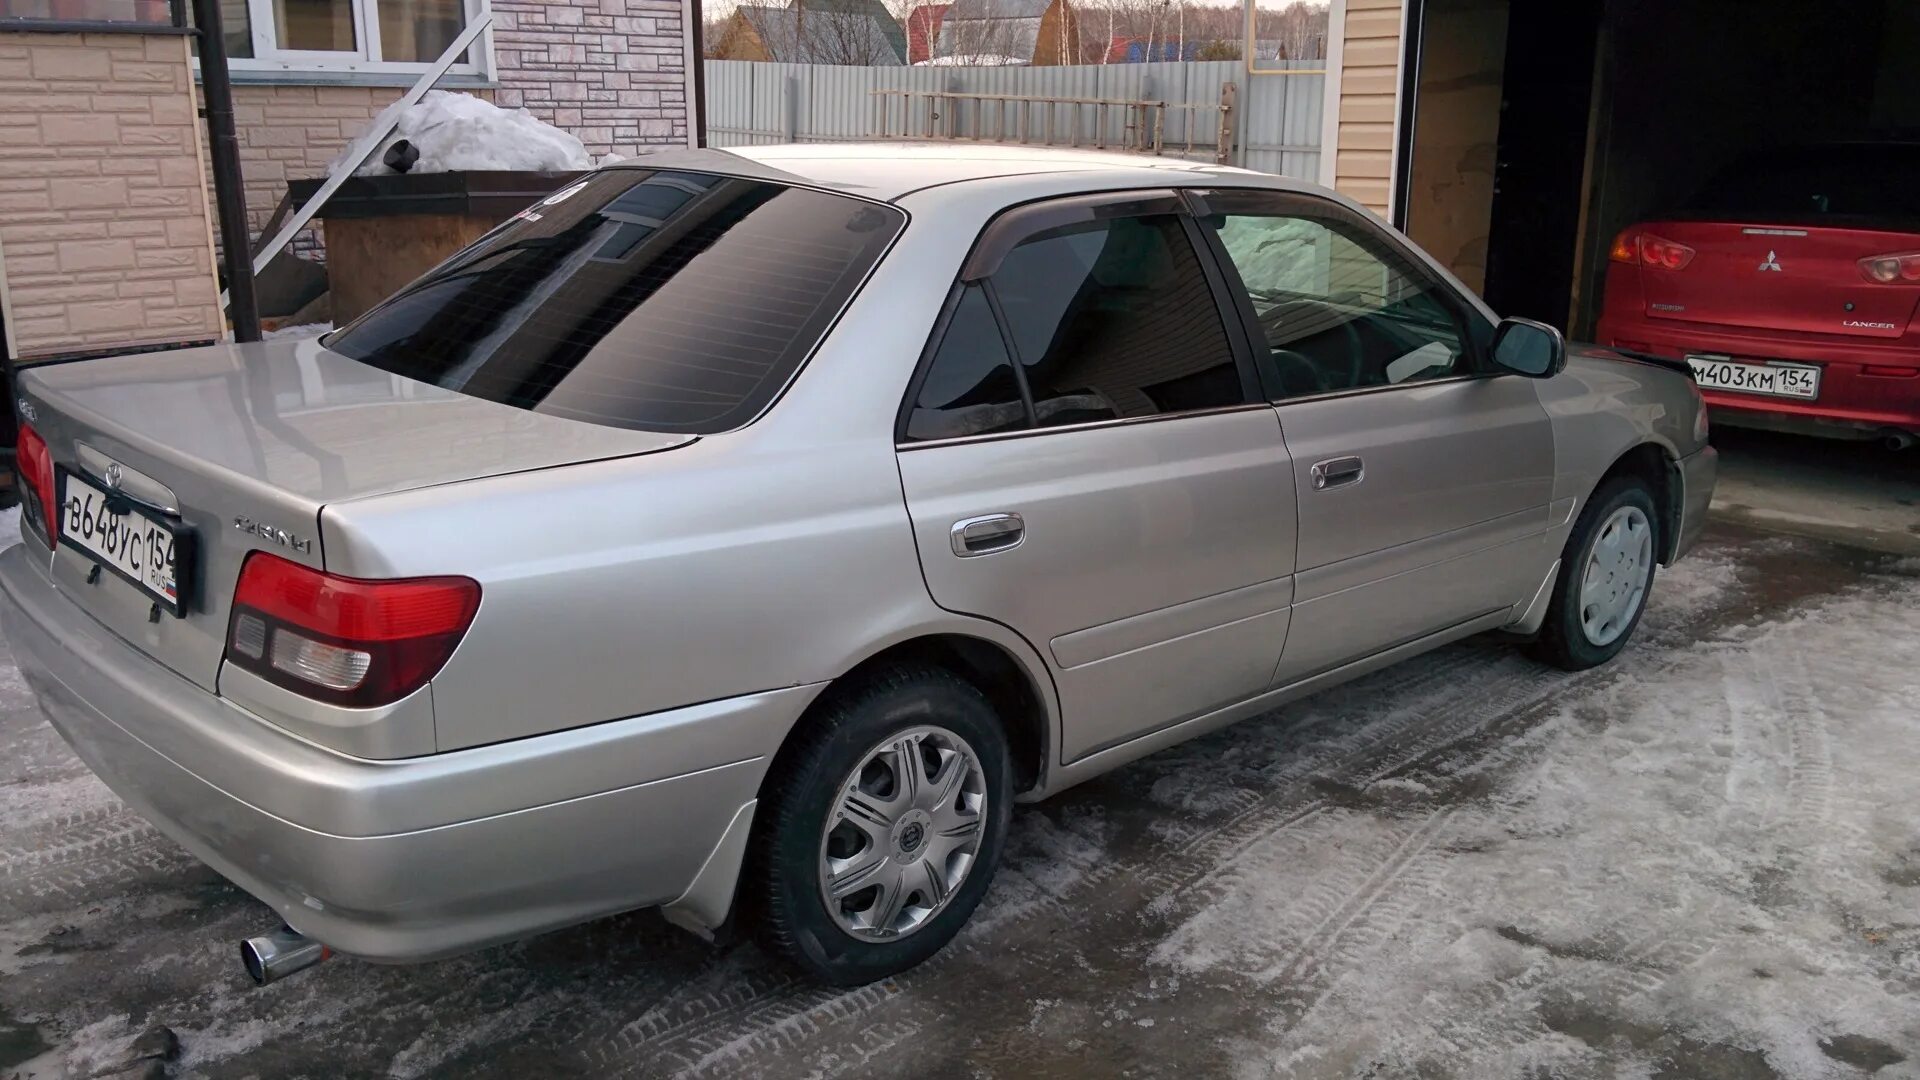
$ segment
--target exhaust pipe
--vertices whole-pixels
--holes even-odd
[[[1897,451],[1909,449],[1915,445],[1916,439],[1912,433],[1896,429],[1891,429],[1882,433],[1881,443],[1887,450]]]
[[[284,924],[278,931],[265,935],[246,939],[240,943],[241,960],[248,975],[256,985],[262,986],[318,964],[332,955],[328,947],[301,934]]]

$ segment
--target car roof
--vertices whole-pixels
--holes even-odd
[[[1237,168],[1155,155],[1050,147],[976,143],[886,141],[837,144],[792,144],[661,152],[623,161],[612,167],[673,168],[721,172],[828,189],[889,202],[919,190],[942,185],[992,179],[1004,182],[1022,177],[1052,177],[1064,173],[1080,174],[1092,187],[1145,186],[1168,187],[1257,181],[1272,182],[1274,177]]]

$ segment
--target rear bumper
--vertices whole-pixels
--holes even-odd
[[[1717,475],[1718,452],[1710,445],[1679,461],[1677,468],[1680,482],[1678,526],[1669,562],[1681,558],[1694,547],[1706,526]]]
[[[1819,399],[1807,401],[1707,389],[1702,391],[1717,420],[1737,427],[1745,424],[1839,436],[1868,436],[1891,429],[1920,433],[1920,352],[1902,340],[1846,340],[1799,334],[1779,334],[1610,314],[1603,316],[1595,334],[1601,344],[1647,350],[1659,356],[1680,359],[1690,353],[1706,353],[1753,361],[1776,360],[1815,364],[1822,368]]]
[[[0,623],[49,721],[112,790],[175,841],[277,911],[289,925],[345,954],[380,961],[429,960],[624,910],[671,902],[688,890],[738,813],[753,800],[770,755],[817,689],[798,687],[469,750],[396,761],[351,759],[296,738],[178,677],[106,631],[56,589],[30,544],[0,553]]]

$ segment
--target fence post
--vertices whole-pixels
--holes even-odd
[[[799,122],[799,107],[798,78],[789,72],[784,79],[784,114],[786,143],[794,143],[798,142]]]
[[[1222,84],[1218,112],[1219,116],[1217,136],[1216,164],[1231,164],[1234,126],[1233,113],[1237,87],[1234,82],[1229,80]]]

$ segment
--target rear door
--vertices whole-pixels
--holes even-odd
[[[1293,622],[1276,683],[1289,682],[1515,605],[1531,597],[1552,560],[1544,541],[1554,470],[1553,432],[1530,379],[1493,375],[1483,355],[1493,328],[1395,239],[1360,216],[1326,200],[1281,192],[1208,192],[1202,221],[1249,328],[1292,462],[1298,505],[1298,551]]]
[[[1272,410],[1259,398],[1244,346],[1228,331],[1218,302],[1222,281],[1198,255],[1195,226],[1173,194],[1135,192],[1027,206],[1003,216],[984,234],[911,390],[901,423],[899,466],[927,583],[937,604],[1011,625],[1041,650],[1053,671],[1064,711],[1062,758],[1068,761],[1265,690],[1281,651],[1288,624],[1295,525],[1292,475]]]

